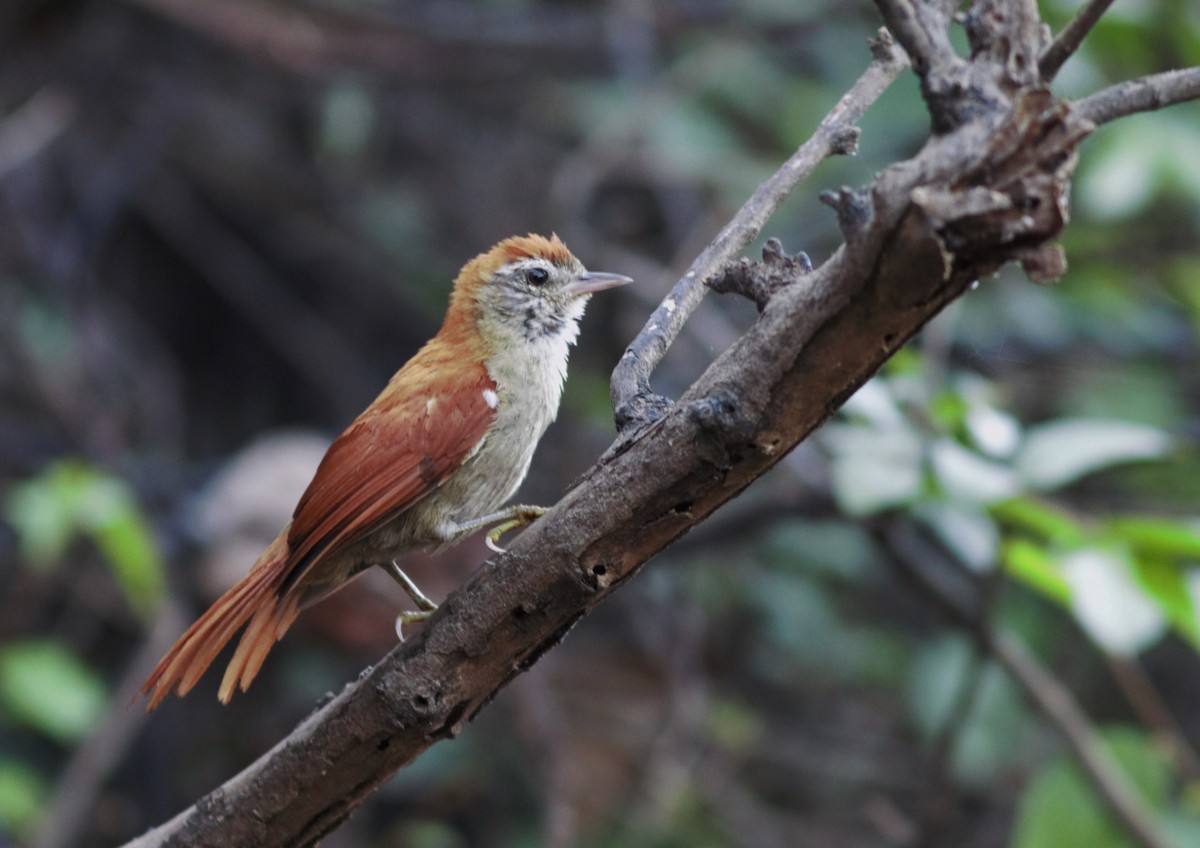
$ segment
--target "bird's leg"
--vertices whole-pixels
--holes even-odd
[[[504,534],[529,524],[546,513],[546,508],[529,505],[513,505],[502,510],[459,524],[452,525],[446,533],[447,538],[455,538],[485,527],[491,527],[484,540],[490,549],[498,553],[505,551],[497,542]],[[401,612],[396,618],[396,631],[403,640],[402,629],[404,625],[426,620],[438,609],[437,605],[425,595],[394,560],[384,566],[385,570],[405,591],[417,606],[418,610]]]
[[[499,546],[498,541],[504,534],[529,524],[546,513],[546,508],[529,505],[512,505],[500,511],[471,520],[455,526],[455,534],[465,534],[484,527],[491,527],[484,540],[489,548],[498,553],[503,553],[505,549]]]
[[[394,560],[385,565],[385,570],[405,591],[417,606],[418,610],[401,612],[396,619],[396,633],[403,642],[402,628],[406,624],[427,620],[438,607],[436,603],[429,599],[398,565]]]

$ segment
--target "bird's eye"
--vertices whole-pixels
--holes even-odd
[[[545,284],[549,278],[549,272],[543,268],[539,267],[528,268],[525,275],[527,282],[534,286],[540,286]]]

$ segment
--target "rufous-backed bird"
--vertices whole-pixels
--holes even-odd
[[[329,595],[369,566],[381,566],[404,587],[420,609],[399,615],[398,624],[425,618],[436,608],[394,562],[408,551],[443,548],[484,527],[493,527],[487,538],[493,548],[499,535],[542,514],[540,508],[517,506],[501,509],[526,476],[536,445],[557,412],[566,374],[569,347],[577,338],[579,320],[592,293],[631,282],[626,276],[589,272],[556,236],[511,237],[466,264],[456,281],[440,331],[395,374],[380,395],[331,444],[287,525],[257,560],[249,574],[220,597],[169,650],[142,686],[152,710],[172,691],[185,696],[237,630],[246,627],[219,688],[219,699],[227,704],[236,686],[246,691],[268,653],[303,608]]]

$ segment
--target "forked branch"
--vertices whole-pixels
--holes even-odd
[[[897,48],[887,31],[881,31],[872,43],[873,62],[821,122],[813,134],[771,177],[764,181],[693,263],[651,315],[641,331],[629,345],[612,376],[611,396],[621,444],[641,426],[657,420],[670,408],[670,401],[651,392],[649,378],[706,292],[706,282],[752,242],[783,201],[802,183],[822,161],[833,155],[856,152],[858,120],[907,65],[906,55]]]
[[[417,636],[402,644],[253,765],[173,820],[130,844],[138,846],[311,845],[335,827],[380,784],[432,744],[459,731],[505,684],[558,642],[577,620],[638,571],[646,561],[756,480],[831,414],[925,323],[972,285],[1006,262],[1019,261],[1049,277],[1062,270],[1053,242],[1064,227],[1077,147],[1107,100],[1074,108],[1035,82],[1029,59],[1036,18],[1031,0],[1021,0],[1013,17],[996,13],[1015,4],[980,0],[968,19],[973,43],[982,48],[968,62],[949,51],[946,6],[905,0],[877,0],[902,45],[911,52],[932,114],[935,134],[918,154],[885,170],[867,188],[831,194],[847,242],[819,267],[784,285],[771,285],[759,318],[674,405],[650,393],[649,377],[711,280],[758,234],[770,215],[819,160],[852,144],[854,123],[908,61],[883,38],[874,62],[807,143],[755,192],[655,311],[614,373],[613,398],[622,439],[560,502],[446,601]]]

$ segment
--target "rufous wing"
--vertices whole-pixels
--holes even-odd
[[[250,573],[213,604],[171,648],[141,688],[151,696],[151,710],[171,691],[184,695],[238,630],[246,626],[220,687],[220,700],[227,702],[235,688],[247,689],[270,649],[294,621],[303,599],[313,587],[328,595],[348,574],[322,574],[322,563],[331,552],[366,535],[429,494],[470,457],[487,434],[495,415],[495,386],[482,363],[462,366],[432,343],[394,377],[382,394],[331,445],[298,505],[291,524],[264,553]]]
[[[420,374],[409,374],[407,380],[394,379],[392,384],[331,446],[297,506],[288,535],[290,566],[289,584],[313,581],[312,571],[329,552],[365,536],[436,489],[472,455],[486,435],[495,416],[495,386],[481,362],[471,366],[437,370],[435,379],[412,379]]]

